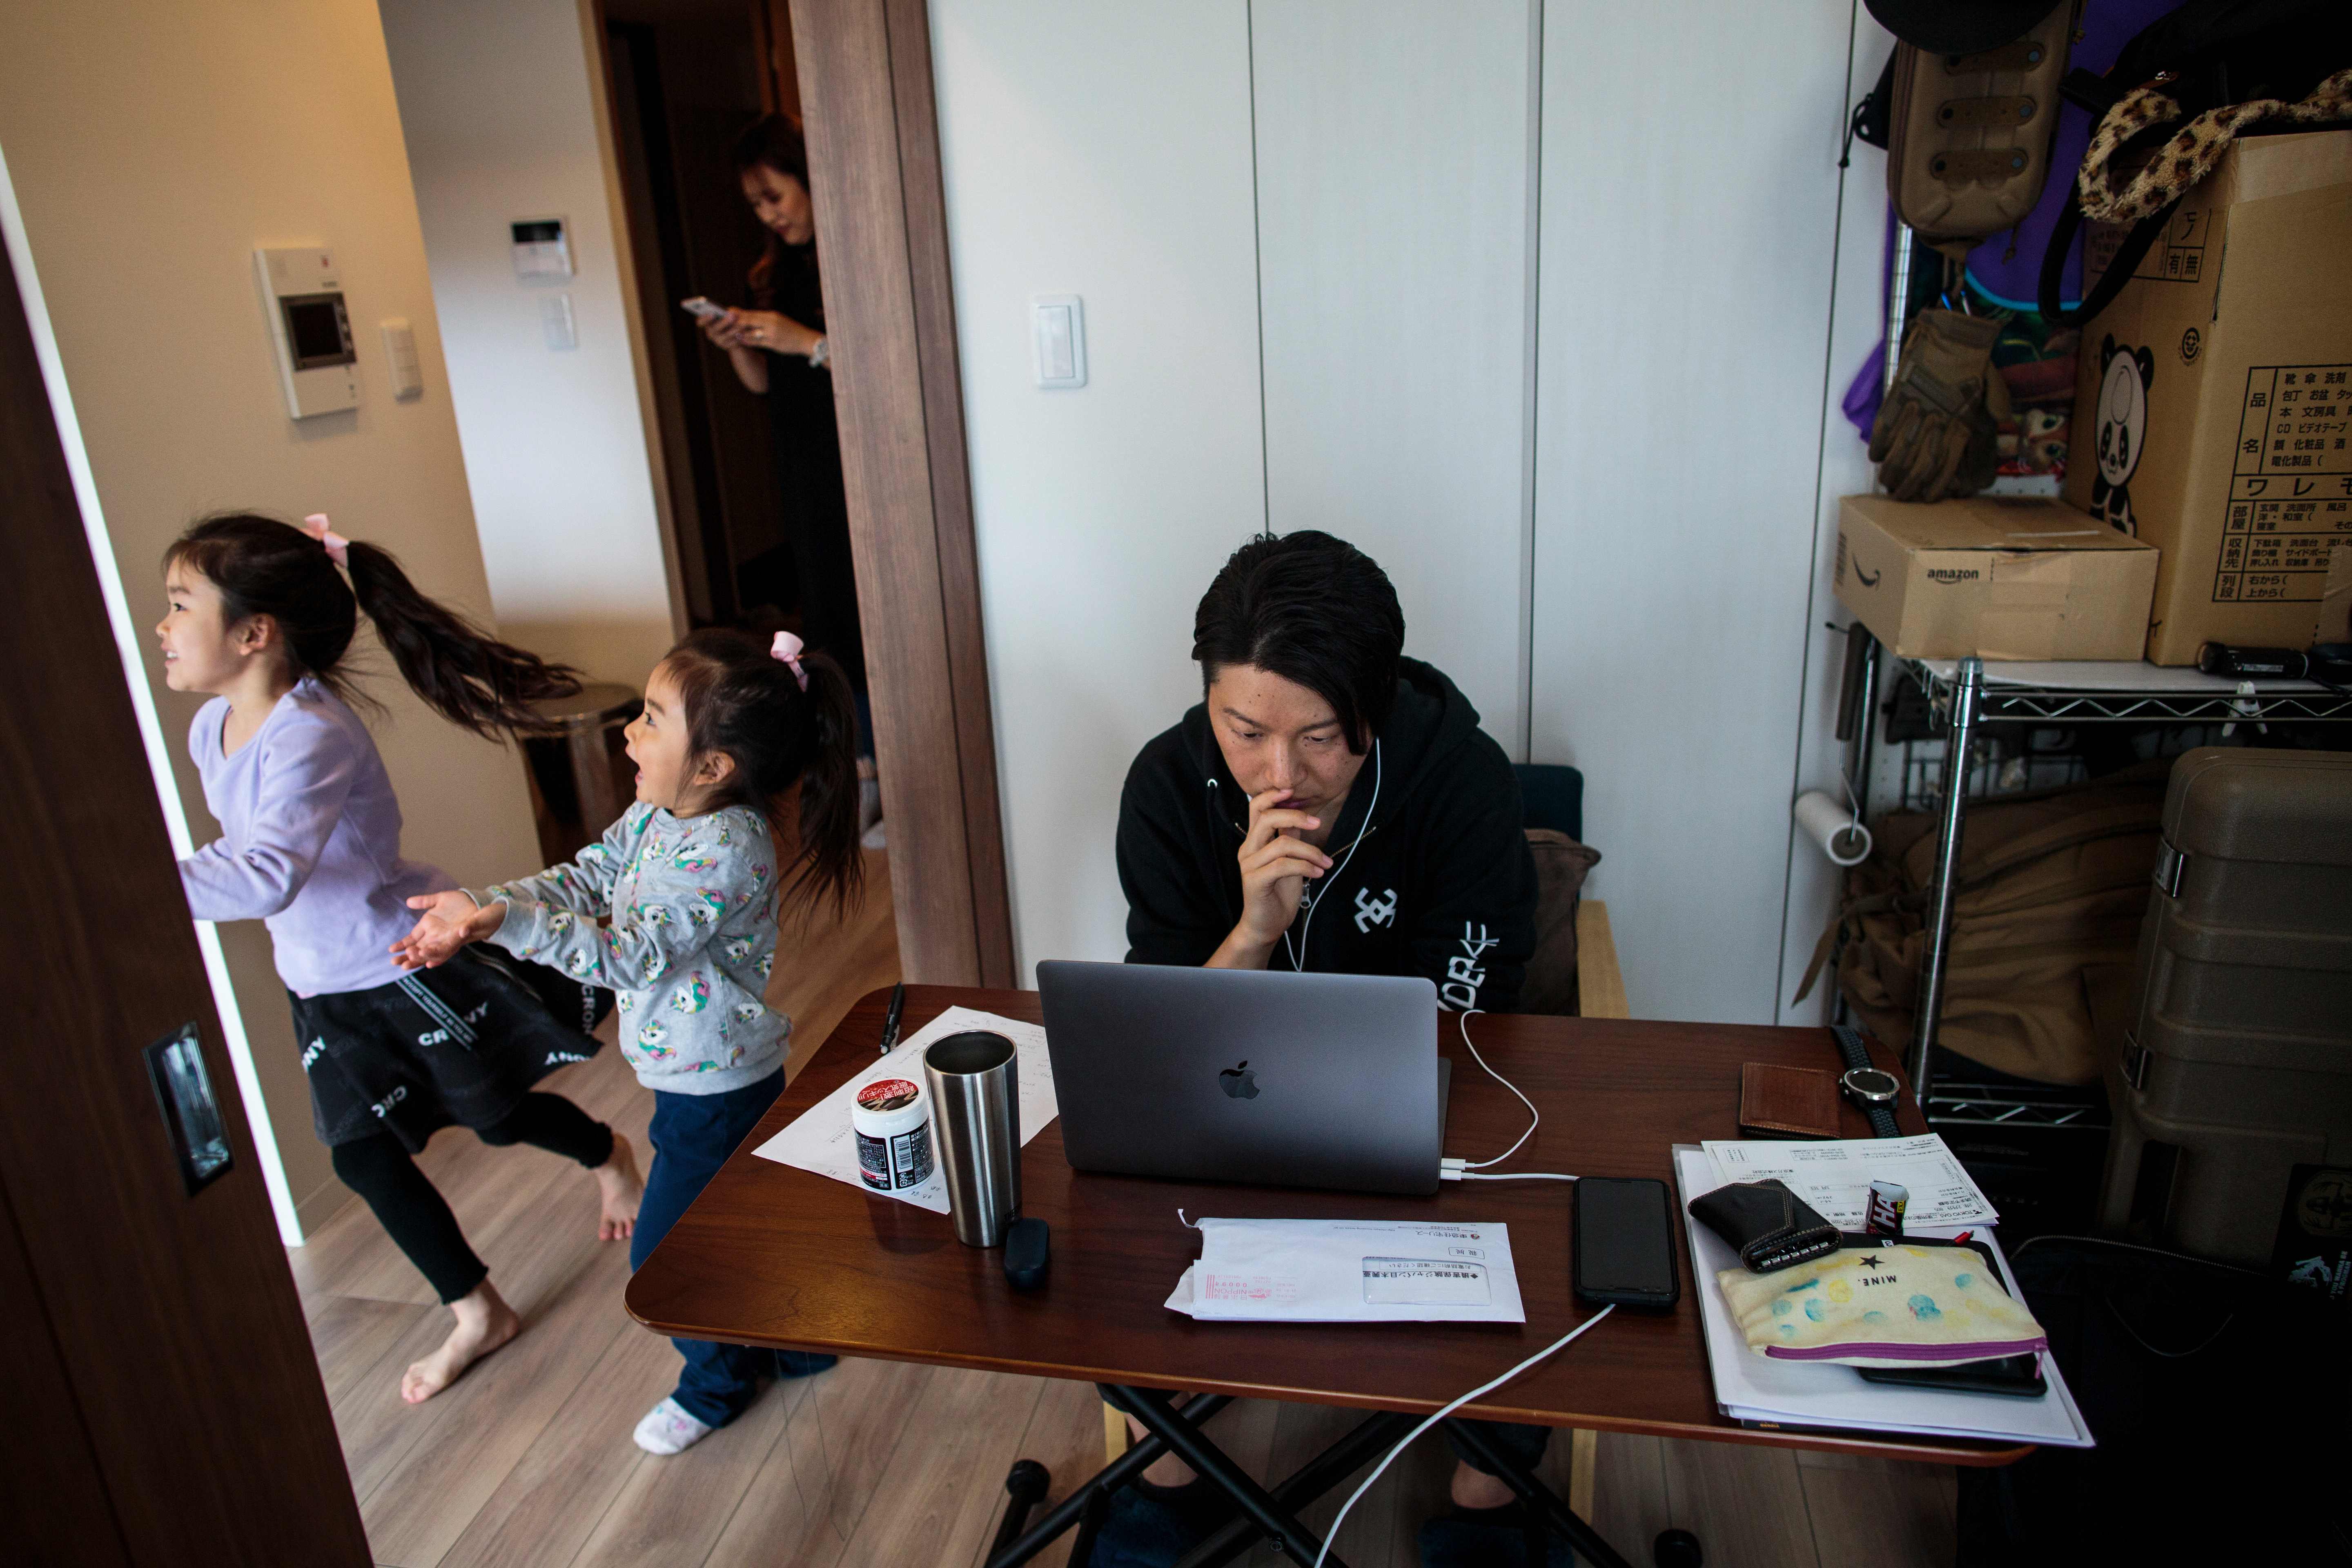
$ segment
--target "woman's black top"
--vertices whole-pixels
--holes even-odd
[[[767,401],[783,534],[797,568],[805,640],[812,648],[828,653],[843,666],[857,692],[866,689],[866,673],[831,373],[797,354],[767,354]],[[778,247],[764,306],[821,333],[826,329],[814,241],[805,245]]]

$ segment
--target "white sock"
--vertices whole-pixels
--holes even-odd
[[[642,1450],[659,1456],[674,1456],[699,1441],[714,1429],[687,1413],[673,1398],[665,1398],[638,1423],[633,1437]]]

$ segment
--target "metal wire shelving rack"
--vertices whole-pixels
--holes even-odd
[[[1971,752],[1989,722],[2042,726],[2114,725],[2159,726],[2219,725],[2225,735],[2240,724],[2352,723],[2352,693],[2303,681],[2231,682],[2187,671],[2157,671],[2142,666],[2038,667],[2049,679],[1988,679],[1984,660],[1971,657],[1957,660],[1898,660],[1925,693],[1943,734],[1935,873],[1929,893],[1915,1030],[1905,1062],[1929,1122],[1971,1126],[2104,1126],[2105,1109],[2076,1093],[2038,1086],[1933,1081],[1930,1069],[1943,1005],[1954,917],[1955,877],[1971,792]],[[1867,799],[1878,659],[1874,650],[1864,668],[1858,795]]]

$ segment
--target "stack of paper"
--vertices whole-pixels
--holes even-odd
[[[1715,1281],[1718,1271],[1740,1267],[1733,1247],[1686,1214],[1689,1201],[1724,1184],[1707,1151],[1678,1144],[1674,1152],[1710,1368],[1719,1410],[1733,1420],[1765,1426],[1894,1432],[2082,1447],[2095,1443],[2054,1361],[2045,1352],[2040,1359],[2049,1392],[2037,1398],[1882,1384],[1864,1381],[1853,1368],[1832,1363],[1786,1361],[1757,1355],[1748,1349]],[[1920,1234],[1948,1236],[1964,1225],[1914,1226]],[[2004,1255],[1999,1259],[2005,1284],[2016,1291]]]
[[[1869,1184],[1881,1180],[1899,1184],[1909,1190],[1906,1228],[1984,1226],[1997,1222],[1998,1213],[1937,1134],[1916,1137],[1835,1141],[1706,1141],[1702,1146],[1717,1179],[1709,1185],[1778,1178],[1833,1225],[1843,1231],[1863,1231]]]

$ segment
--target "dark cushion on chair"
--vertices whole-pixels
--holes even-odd
[[[1536,865],[1538,882],[1535,949],[1528,963],[1517,1008],[1522,1013],[1574,1016],[1578,1012],[1576,910],[1582,883],[1592,866],[1601,858],[1599,852],[1559,831],[1529,827],[1525,833]]]
[[[1513,766],[1520,787],[1523,827],[1552,829],[1580,840],[1583,830],[1582,815],[1583,774],[1574,767],[1557,764],[1517,763]]]

